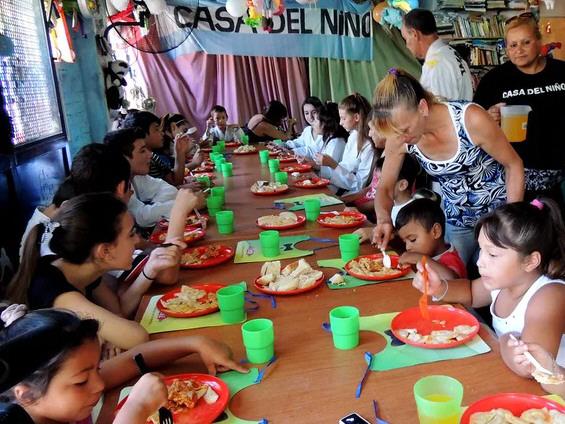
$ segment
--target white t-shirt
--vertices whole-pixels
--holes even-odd
[[[209,132],[205,132],[202,138],[203,140],[207,139],[210,134],[213,138],[213,140],[223,140],[227,142],[230,142],[234,140],[240,140],[242,135],[244,135],[243,130],[238,127],[228,126],[224,133],[219,127],[215,126],[210,128]]]
[[[521,334],[525,325],[525,319],[528,305],[532,297],[544,286],[550,284],[565,284],[565,281],[561,280],[552,279],[546,276],[540,276],[530,287],[523,296],[513,311],[505,318],[498,317],[494,311],[494,305],[501,290],[492,290],[491,293],[492,302],[490,307],[490,311],[493,318],[493,328],[498,336],[511,332]],[[556,362],[561,366],[565,366],[565,334],[563,334],[561,340]]]
[[[345,195],[353,194],[359,192],[366,184],[370,177],[374,155],[374,151],[371,139],[365,139],[364,143],[360,151],[358,151],[357,144],[358,133],[356,129],[350,132],[343,154],[342,159],[338,166],[331,171],[330,181],[335,186],[346,190]]]
[[[286,147],[294,150],[295,154],[302,155],[305,150],[303,150],[315,145],[318,141],[322,139],[322,135],[318,135],[314,138],[313,130],[311,126],[306,126],[303,131],[299,137],[293,140],[289,140],[285,142]]]
[[[321,136],[316,138],[313,145],[296,148],[294,152],[311,160],[315,159],[316,154],[320,153],[329,156],[338,163],[341,162],[346,144],[346,141],[342,138],[331,138],[325,145]],[[327,166],[322,166],[319,173],[321,177],[329,179],[331,176],[333,169]]]
[[[391,210],[391,219],[394,226],[396,227],[396,219],[399,212],[402,208],[412,202],[412,201],[416,199],[412,197],[412,198],[407,201],[407,202],[400,204],[394,204]]]
[[[128,204],[128,208],[134,217],[136,223],[142,227],[149,227],[155,225],[158,220],[162,217],[168,218],[178,191],[175,187],[169,184],[164,180],[146,175],[137,175],[132,179],[132,183],[134,190],[134,194],[132,195]]]
[[[473,87],[471,75],[468,65],[454,49],[442,39],[436,39],[430,46],[426,54],[425,61],[422,68],[420,82],[425,89],[433,93],[434,95],[442,97],[446,100],[462,100],[471,101],[473,96]]]

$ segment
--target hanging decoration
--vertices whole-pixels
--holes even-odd
[[[382,18],[382,13],[384,9],[387,5],[386,1],[383,1],[374,6],[372,12],[372,16],[375,22],[380,23]]]
[[[127,107],[127,103],[125,99],[125,91],[124,87],[128,85],[124,75],[129,71],[129,66],[125,61],[117,60],[109,62],[107,68],[105,69],[106,81],[106,95],[108,108],[112,110],[118,110],[123,107]]]
[[[247,1],[245,0],[227,0],[226,5],[226,9],[229,14],[234,17],[243,17],[247,11],[248,6],[247,5]]]
[[[262,29],[267,32],[271,32],[273,28],[273,16],[282,15],[284,8],[284,4],[283,0],[247,0],[248,14],[248,18],[244,19],[244,23],[249,26],[255,28],[262,26]]]
[[[379,23],[383,25],[389,25],[401,29],[403,16],[411,10],[419,7],[419,0],[387,0],[374,8],[381,7],[380,11],[373,12],[373,17],[376,21],[375,12],[380,18]],[[384,3],[384,7],[380,5]]]

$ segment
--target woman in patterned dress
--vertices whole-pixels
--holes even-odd
[[[384,163],[375,201],[377,223],[372,240],[385,249],[392,235],[393,227],[390,216],[393,200],[393,190],[405,153],[413,156],[433,179],[440,183],[446,219],[446,235],[448,240],[457,250],[465,263],[471,259],[477,247],[474,235],[474,226],[481,216],[507,201],[512,202],[522,200],[524,189],[524,172],[522,161],[509,144],[500,128],[480,106],[471,103],[459,102],[438,103],[432,94],[424,90],[417,80],[405,72],[393,68],[375,89],[374,108],[374,125],[387,139]]]

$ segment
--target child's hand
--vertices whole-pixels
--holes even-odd
[[[442,282],[439,276],[428,263],[426,266],[428,277],[429,286],[428,287],[428,294],[432,296],[439,295],[442,291]],[[416,263],[417,269],[417,273],[413,280],[413,286],[417,289],[423,293],[424,291],[424,282],[422,273],[423,269],[422,262],[420,261]]]
[[[423,255],[417,253],[411,252],[405,252],[400,256],[399,260],[399,264],[403,265],[407,264],[411,265],[415,265],[421,260]]]
[[[247,373],[249,370],[233,360],[233,354],[230,348],[224,343],[205,337],[200,337],[198,342],[196,343],[198,352],[207,368],[210,374],[215,375],[217,371],[221,372],[229,370],[235,370],[242,373]]]
[[[524,354],[525,352],[529,352],[543,367],[550,371],[554,372],[555,362],[551,355],[543,348],[539,345],[534,343],[525,343],[521,340],[513,340],[510,336],[507,341],[507,345],[511,350],[512,360],[517,366],[522,367],[530,373],[530,374],[535,371],[535,367]]]
[[[360,238],[360,243],[363,243],[370,240],[371,239],[372,229],[370,228],[360,228],[356,230],[352,233],[358,235]]]
[[[214,127],[214,120],[211,116],[207,119],[206,124],[208,129],[212,129],[210,128]]]
[[[150,254],[150,256],[144,268],[144,274],[154,280],[161,271],[174,267],[179,263],[181,254],[180,253],[186,246],[184,242],[179,242],[180,245],[174,244],[172,246],[164,247],[159,247],[153,250]]]
[[[189,137],[188,135],[180,135],[182,136],[176,138],[174,144],[175,154],[177,158],[185,158],[187,153],[192,146],[192,142]]]
[[[320,166],[328,166],[334,169],[338,166],[337,162],[330,156],[319,153],[318,152],[315,156],[315,163],[319,165]]]
[[[179,189],[172,208],[184,210],[187,214],[195,208],[199,201],[199,195],[194,192],[190,189],[185,186]],[[199,184],[198,182],[195,183]]]
[[[167,387],[159,375],[153,373],[149,373],[144,375],[135,383],[123,408],[132,407],[143,411],[147,418],[160,408],[166,404],[168,400],[168,392]]]

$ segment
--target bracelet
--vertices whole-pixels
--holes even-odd
[[[441,283],[445,283],[445,289],[443,293],[439,296],[432,296],[432,301],[437,302],[442,300],[446,295],[448,291],[448,281],[445,279],[441,279]]]
[[[146,279],[150,281],[154,281],[156,278],[157,277],[151,278],[145,273],[144,267],[142,270],[142,274]]]

